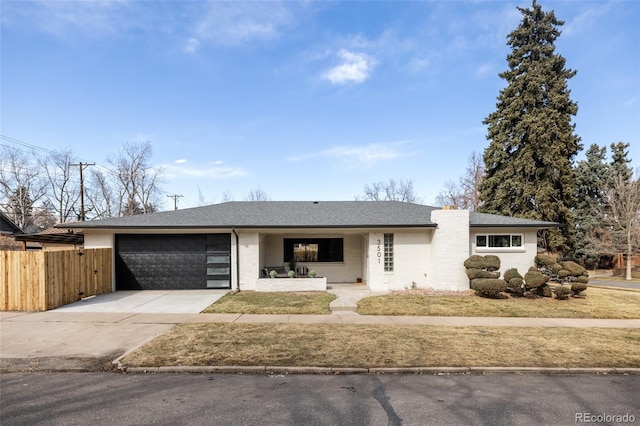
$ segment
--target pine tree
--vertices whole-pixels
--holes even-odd
[[[586,152],[586,159],[578,162],[576,169],[577,175],[577,186],[575,215],[575,257],[591,261],[596,264],[600,255],[610,253],[606,246],[609,236],[610,225],[604,222],[606,215],[604,211],[606,207],[605,191],[612,183],[612,168],[606,161],[606,147],[601,147],[593,143]]]
[[[483,122],[488,128],[487,138],[490,142],[484,153],[486,174],[481,187],[481,211],[491,213],[558,222],[564,226],[539,233],[542,247],[555,252],[567,252],[573,244],[571,210],[574,206],[576,181],[573,160],[581,148],[580,138],[574,134],[575,125],[570,122],[577,112],[577,104],[571,100],[567,82],[577,71],[565,68],[566,59],[555,52],[555,41],[561,33],[559,29],[565,22],[557,20],[553,11],[546,13],[534,0],[531,8],[518,8],[524,17],[518,27],[507,36],[507,43],[512,49],[507,58],[509,70],[499,74],[508,84],[499,94],[496,109]]]
[[[629,166],[632,160],[628,158],[629,154],[628,150],[631,145],[628,143],[619,142],[610,144],[611,152],[611,166],[614,180],[616,176],[621,175],[625,181],[629,181],[633,173],[632,169]]]

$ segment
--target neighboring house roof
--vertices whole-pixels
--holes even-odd
[[[491,214],[474,212],[470,212],[470,227],[527,227],[542,228],[559,227],[560,223],[544,221],[520,218]]]
[[[84,235],[80,233],[77,233],[67,229],[53,227],[45,230],[39,233],[18,235],[13,238],[17,241],[63,244],[71,244],[78,245],[84,243]],[[64,226],[67,224],[60,224],[56,226]]]
[[[374,228],[405,227],[434,227],[438,225],[430,220],[431,212],[440,208],[416,204],[393,201],[264,201],[262,202],[230,202],[186,209],[82,222],[67,223],[56,226],[65,228],[100,229],[126,229],[145,228],[158,229],[201,228]],[[552,222],[536,221],[470,212],[470,226],[552,227],[557,225]]]
[[[17,225],[4,213],[0,211],[0,234],[5,235],[24,234],[24,231]]]

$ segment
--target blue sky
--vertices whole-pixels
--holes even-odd
[[[516,6],[531,7],[529,1],[309,2],[157,2],[145,1],[25,2],[1,1],[1,134],[49,150],[72,149],[78,159],[104,165],[125,141],[151,141],[154,165],[165,168],[165,194],[180,194],[179,207],[197,206],[200,192],[207,202],[220,202],[225,192],[237,200],[245,199],[250,190],[260,187],[274,200],[353,200],[367,183],[411,178],[417,195],[430,205],[447,180],[455,180],[464,172],[469,154],[487,147],[483,119],[495,109],[496,98],[504,83],[497,74],[506,69],[506,36],[522,19]],[[640,1],[541,1],[543,9],[566,21],[555,47],[578,73],[568,84],[580,109],[574,123],[585,148],[594,143],[630,142],[634,169],[640,164]],[[165,208],[172,208],[173,201],[166,199]],[[4,138],[0,142],[15,147]]]

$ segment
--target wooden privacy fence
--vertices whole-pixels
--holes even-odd
[[[84,297],[112,292],[112,249],[89,249],[33,252],[17,251],[0,251],[0,310],[9,311],[43,311],[53,309],[79,300]]]

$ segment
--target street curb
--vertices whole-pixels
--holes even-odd
[[[428,375],[469,374],[478,375],[485,374],[592,374],[605,375],[609,374],[640,375],[640,368],[596,368],[532,367],[390,367],[374,368],[308,367],[260,366],[172,366],[150,367],[127,367],[118,363],[118,367],[122,372],[138,374],[151,373],[190,373],[213,374],[311,374],[319,375],[362,374],[421,374]]]

